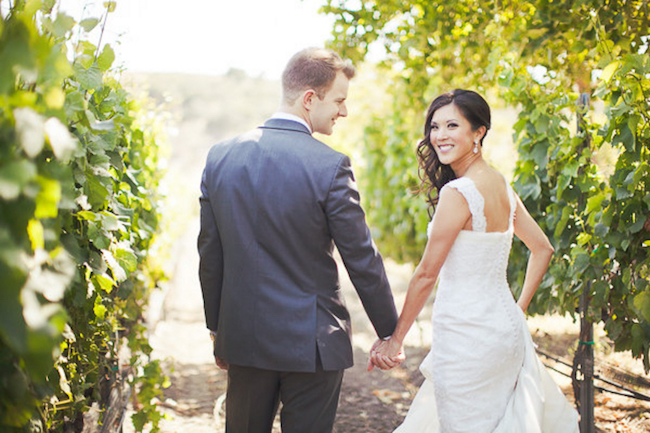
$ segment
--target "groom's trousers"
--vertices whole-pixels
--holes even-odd
[[[281,401],[282,405],[280,416],[283,433],[332,433],[344,370],[324,371],[319,362],[315,373],[283,372],[230,365],[228,372],[228,387],[226,399],[226,433],[270,433],[277,410]]]

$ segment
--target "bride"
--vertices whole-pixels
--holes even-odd
[[[428,228],[429,239],[422,258],[413,275],[395,332],[387,341],[379,341],[373,346],[370,361],[381,369],[391,368],[403,358],[403,340],[438,281],[438,286],[432,315],[433,337],[430,351],[420,366],[425,381],[416,396],[403,423],[394,433],[439,432],[578,433],[578,416],[536,356],[524,314],[547,269],[553,250],[549,241],[502,175],[488,165],[482,157],[481,147],[490,125],[490,107],[478,93],[466,90],[455,90],[435,98],[427,111],[424,139],[418,145],[418,156],[429,204],[435,207],[435,214]],[[531,250],[521,297],[515,302],[508,286],[505,271],[514,233]]]

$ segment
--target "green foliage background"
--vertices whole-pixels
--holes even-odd
[[[101,22],[90,18],[79,23],[62,13],[56,13],[56,0],[18,1],[2,13],[0,24],[0,274],[3,278],[0,293],[0,423],[2,431],[81,431],[84,413],[94,404],[104,404],[114,380],[125,374],[138,393],[141,410],[133,419],[138,431],[150,421],[155,432],[160,415],[152,404],[164,381],[158,364],[147,359],[150,352],[142,316],[149,293],[163,277],[154,252],[161,203],[156,193],[161,177],[159,165],[163,147],[159,146],[160,125],[148,113],[152,110],[129,97],[110,68],[116,56],[110,45],[99,48],[84,37]],[[106,2],[107,14],[115,7],[114,2]],[[75,60],[68,60],[69,49]]]
[[[628,350],[643,360],[646,371],[650,370],[650,256],[650,201],[648,164],[650,159],[650,61],[648,50],[650,31],[650,6],[643,0],[577,0],[516,2],[455,0],[446,2],[378,0],[370,1],[328,0],[322,11],[336,16],[332,47],[358,62],[379,50],[385,83],[382,89],[390,93],[391,109],[377,114],[366,123],[363,146],[368,165],[363,188],[372,225],[378,228],[378,241],[384,254],[406,261],[418,261],[425,243],[425,227],[429,218],[423,204],[415,206],[409,192],[418,185],[414,145],[421,137],[426,106],[437,94],[456,88],[471,88],[483,93],[494,106],[504,102],[519,112],[513,135],[519,154],[513,186],[553,242],[557,253],[529,311],[533,313],[552,311],[575,313],[581,292],[586,291],[591,300],[589,318],[594,322],[602,321],[617,350]],[[509,271],[514,292],[519,292],[528,256],[522,244],[514,244]],[[578,99],[582,92],[591,96],[577,133]]]

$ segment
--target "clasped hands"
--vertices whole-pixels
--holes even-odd
[[[367,370],[370,371],[375,367],[385,370],[391,369],[402,363],[406,359],[402,344],[395,339],[387,339],[389,340],[378,339],[373,345],[370,352],[368,361]]]

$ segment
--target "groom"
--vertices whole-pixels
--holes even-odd
[[[201,230],[199,235],[200,275],[207,324],[214,342],[214,356],[218,366],[229,371],[226,401],[226,432],[270,432],[280,401],[282,429],[285,433],[332,432],[344,370],[353,364],[350,318],[342,296],[333,250],[336,245],[355,288],[379,338],[390,336],[396,326],[397,314],[381,257],[371,238],[359,197],[349,158],[312,137],[313,132],[330,135],[337,119],[347,115],[346,101],[349,82],[355,72],[353,66],[329,50],[310,48],[297,53],[288,63],[282,77],[283,95],[279,111],[257,129],[216,145],[210,150],[201,184]]]

